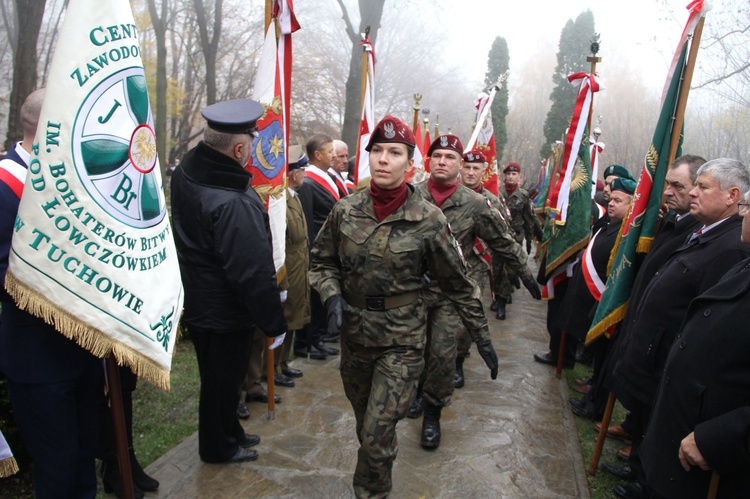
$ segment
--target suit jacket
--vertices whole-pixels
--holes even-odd
[[[583,341],[590,327],[597,302],[591,294],[585,280],[580,260],[574,268],[573,275],[563,299],[559,317],[559,326],[568,333]],[[611,251],[616,241],[620,227],[621,223],[609,223],[601,228],[591,248],[591,258],[597,274],[602,281],[606,283],[607,275],[607,268]]]
[[[652,403],[666,358],[677,331],[684,318],[691,300],[717,283],[721,276],[737,263],[750,255],[750,246],[740,243],[741,217],[733,215],[718,226],[700,236],[694,244],[684,243],[670,254],[668,259],[647,283],[637,307],[629,316],[629,322],[625,325],[630,331],[630,339],[613,373],[619,380],[619,391],[636,398],[648,406]]]
[[[750,333],[750,317],[750,259],[746,259],[732,268],[718,283],[701,294],[690,303],[685,320],[670,351],[660,386],[651,421],[640,451],[648,483],[664,497],[706,498],[711,474],[696,467],[687,472],[682,468],[677,457],[681,440],[694,430],[696,444],[711,468],[720,472],[718,497],[747,497],[750,492]]]
[[[317,235],[337,201],[328,191],[309,178],[305,178],[301,186],[297,190],[307,224],[308,238],[310,250]],[[326,171],[322,175],[328,175]]]

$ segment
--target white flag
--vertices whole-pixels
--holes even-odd
[[[183,292],[176,252],[164,198],[151,111],[135,24],[128,0],[108,1],[105,9],[98,0],[70,0],[53,60],[24,190],[15,224],[6,287],[22,308],[52,323],[57,330],[100,358],[112,352],[119,363],[129,365],[136,374],[167,390],[178,321],[182,312]]]

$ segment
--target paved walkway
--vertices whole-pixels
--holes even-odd
[[[443,411],[441,447],[435,451],[424,451],[419,444],[421,420],[406,419],[398,424],[399,454],[394,467],[392,498],[521,498],[590,497],[573,417],[568,407],[568,390],[564,382],[556,379],[552,368],[533,362],[532,353],[547,351],[544,302],[534,302],[523,289],[516,292],[506,322],[490,317],[491,334],[500,360],[500,374],[494,382],[476,351],[465,361],[466,387],[455,392],[452,405]],[[304,371],[295,388],[277,388],[284,401],[277,405],[274,420],[267,420],[266,405],[250,403],[251,419],[244,424],[247,431],[261,435],[260,456],[256,462],[226,465],[203,464],[198,458],[196,433],[150,465],[147,471],[161,481],[160,491],[146,496],[165,498],[303,497],[308,498],[353,498],[352,480],[357,448],[354,417],[343,391],[337,357],[326,361],[295,360],[294,366]]]

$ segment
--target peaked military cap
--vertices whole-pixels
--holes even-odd
[[[304,148],[300,145],[293,145],[289,147],[288,158],[289,158],[288,171],[290,172],[305,167],[308,163],[308,159],[304,151]]]
[[[248,99],[236,99],[227,101],[215,103],[203,109],[201,113],[210,128],[219,132],[235,134],[252,133],[256,128],[256,122],[264,114],[264,108],[259,102]]]
[[[413,133],[406,123],[396,117],[391,115],[387,115],[377,124],[371,135],[365,150],[369,152],[375,143],[402,143],[410,147],[416,147],[416,141]]]

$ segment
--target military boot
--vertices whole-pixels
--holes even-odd
[[[439,447],[441,435],[440,422],[442,407],[435,406],[429,403],[426,403],[423,420],[421,439],[421,446],[426,449],[435,449]]]
[[[413,419],[419,418],[422,414],[425,408],[425,402],[422,390],[419,390],[408,412],[407,417]]]
[[[492,301],[490,308],[491,311],[496,311],[498,308],[498,300],[497,298]]]
[[[462,388],[464,385],[464,373],[463,371],[464,357],[456,357],[456,371],[454,377],[454,384],[455,388]]]
[[[498,298],[498,306],[496,314],[496,318],[500,320],[505,320],[506,318],[506,299],[501,297],[502,298]]]

